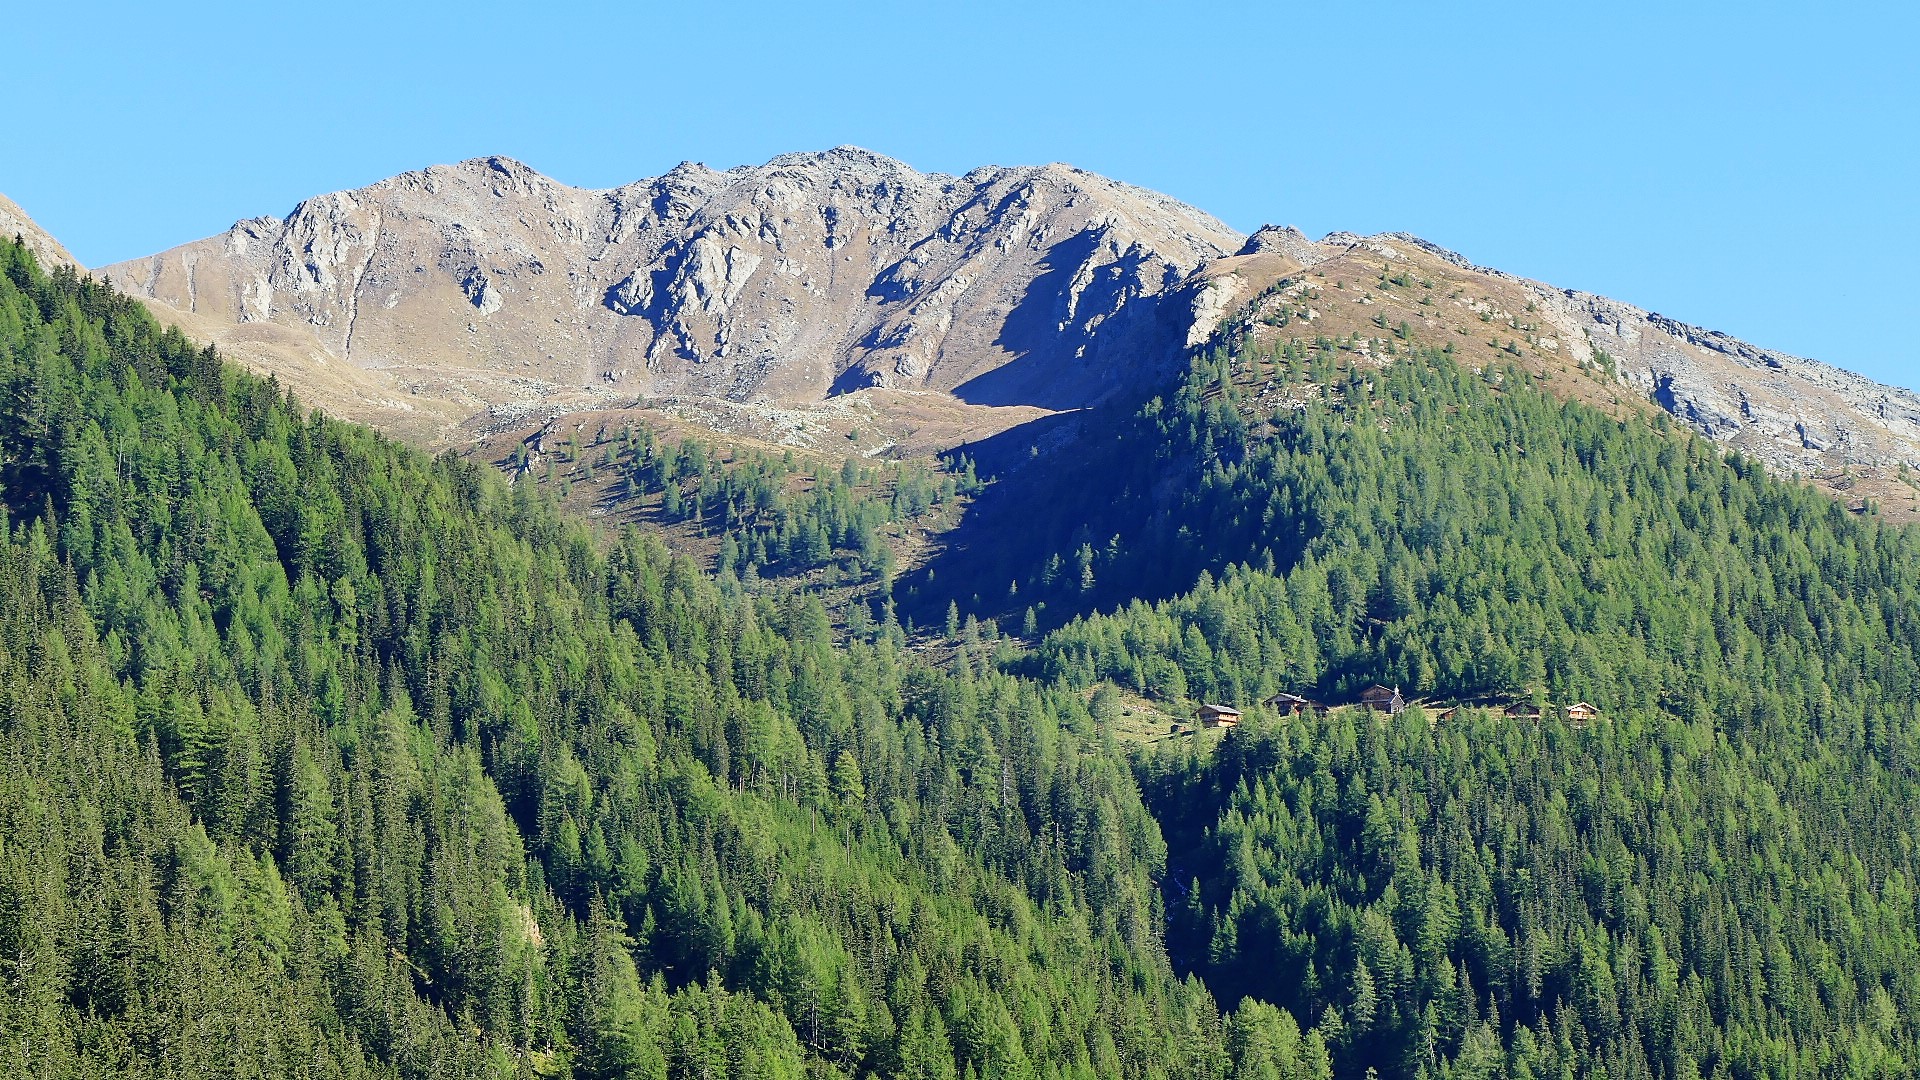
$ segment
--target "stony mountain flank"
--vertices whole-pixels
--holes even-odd
[[[1706,437],[1758,458],[1777,474],[1806,476],[1838,490],[1911,504],[1917,491],[1899,478],[1901,467],[1920,468],[1920,395],[1815,361],[1779,353],[1591,293],[1559,288],[1473,264],[1458,254],[1402,232],[1367,237],[1338,232],[1314,242],[1292,228],[1270,226],[1255,233],[1234,255],[1214,261],[1179,292],[1195,315],[1187,340],[1204,342],[1224,318],[1252,302],[1265,335],[1359,337],[1357,349],[1387,359],[1395,342],[1447,344],[1469,363],[1520,361],[1557,385],[1565,395],[1612,407],[1635,403],[1660,408]]]
[[[1185,327],[1159,317],[1156,298],[1208,261],[1239,246],[1242,236],[1206,214],[1158,195],[1060,165],[978,169],[963,177],[925,174],[866,150],[846,147],[720,172],[693,163],[613,190],[574,189],[500,156],[435,167],[304,202],[285,218],[242,220],[225,234],[106,269],[118,284],[205,325],[260,366],[280,367],[275,351],[302,353],[289,380],[324,404],[340,404],[340,376],[384,379],[389,411],[431,408],[443,416],[486,411],[502,419],[676,395],[743,403],[810,404],[866,387],[942,392],[977,406],[1079,407],[1129,383],[1141,358],[1166,356]],[[382,408],[348,411],[379,424]]]

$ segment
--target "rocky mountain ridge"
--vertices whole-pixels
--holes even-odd
[[[977,169],[961,177],[925,174],[870,151],[844,147],[721,172],[687,162],[663,175],[604,191],[569,187],[502,156],[432,167],[304,202],[285,217],[242,220],[224,234],[103,270],[190,333],[280,377],[317,405],[427,445],[456,447],[575,415],[663,408],[682,421],[724,415],[724,434],[869,453],[929,453],[1145,385],[1250,303],[1298,310],[1292,333],[1346,335],[1385,353],[1393,322],[1432,342],[1473,340],[1468,360],[1526,358],[1576,397],[1662,409],[1707,437],[1758,457],[1777,473],[1823,480],[1856,498],[1912,495],[1901,468],[1920,466],[1920,396],[1816,361],[1776,352],[1605,297],[1509,275],[1407,233],[1307,235],[1271,225],[1246,238],[1192,206],[1063,165]],[[22,233],[52,260],[73,260],[10,203],[0,203],[0,226]],[[1335,280],[1341,287],[1318,304],[1293,302]],[[1422,303],[1389,278],[1426,282]],[[861,407],[826,406],[853,395]]]
[[[844,147],[721,172],[687,162],[664,175],[605,191],[569,187],[501,156],[435,167],[304,202],[286,217],[243,220],[223,235],[105,269],[120,286],[205,323],[243,349],[265,327],[280,347],[289,339],[326,366],[389,378],[401,404],[417,399],[511,416],[673,395],[780,404],[813,403],[867,387],[940,391],[975,406],[1079,407],[1129,382],[1139,357],[1163,355],[1170,330],[1156,315],[1156,297],[1205,263],[1240,244],[1240,235],[1209,216],[1164,197],[1061,165],[978,169],[961,178],[923,173],[866,150]],[[304,362],[296,379],[333,398],[317,363]]]
[[[1586,360],[1601,351],[1613,360],[1618,376],[1667,411],[1715,441],[1736,441],[1780,470],[1808,472],[1826,463],[1801,453],[1823,454],[1840,448],[1845,464],[1891,466],[1920,464],[1920,395],[1819,361],[1758,347],[1722,332],[1703,328],[1593,293],[1550,286],[1472,264],[1457,254],[1401,232],[1386,238],[1404,242],[1469,271],[1525,283],[1539,295],[1556,318],[1592,345]]]

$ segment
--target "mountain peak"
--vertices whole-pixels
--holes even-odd
[[[763,168],[822,167],[924,175],[902,161],[858,146],[843,144],[824,151],[808,151],[780,154],[769,160]]]
[[[542,176],[538,171],[518,160],[508,156],[495,154],[478,157],[460,163],[459,167],[464,168],[490,170],[507,176]]]
[[[1265,254],[1278,254],[1283,255],[1303,265],[1309,265],[1324,256],[1318,245],[1293,225],[1282,226],[1266,225],[1256,231],[1235,254],[1241,256],[1249,256]]]
[[[1294,226],[1267,225],[1248,237],[1176,199],[1063,164],[978,167],[959,177],[925,172],[869,149],[844,144],[721,171],[686,161],[664,175],[601,191],[569,187],[506,155],[487,155],[308,200],[287,217],[245,221],[222,236],[107,269],[126,288],[194,317],[197,332],[278,373],[316,404],[442,446],[536,413],[581,412],[668,398],[719,402],[763,419],[788,409],[820,409],[861,388],[931,392],[941,407],[1077,409],[1148,382],[1228,325],[1240,304],[1265,305],[1269,334],[1358,338],[1376,359],[1401,342],[1449,343],[1472,363],[1526,362],[1567,374],[1565,392],[1612,407],[1637,397],[1788,475],[1920,464],[1920,397],[1609,300],[1505,274],[1407,232],[1331,233],[1316,241]],[[1021,422],[1005,410],[981,427]]]
[[[491,154],[464,160],[449,166],[435,166],[423,171],[427,173],[450,172],[468,175],[496,186],[502,185],[521,190],[537,186],[564,186],[523,162],[505,155]]]

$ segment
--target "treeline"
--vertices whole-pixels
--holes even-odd
[[[573,434],[548,449],[550,478],[565,482],[612,477],[610,508],[644,509],[644,519],[720,538],[713,569],[742,579],[793,576],[825,569],[831,581],[890,581],[898,564],[894,540],[898,526],[918,521],[931,510],[952,505],[980,489],[971,462],[962,458],[938,469],[914,462],[871,463],[849,457],[837,468],[826,468],[816,461],[802,463],[790,449],[777,457],[760,451],[722,451],[709,442],[688,436],[666,445],[647,426],[626,425],[617,433],[600,432],[585,446]],[[509,464],[518,472],[534,471],[524,445]]]
[[[1124,578],[1186,580],[1170,600],[1129,602],[1111,614],[1079,620],[1049,638],[1038,654],[1042,670],[1079,684],[1106,678],[1153,695],[1247,702],[1279,689],[1314,689],[1336,701],[1375,681],[1441,695],[1542,694],[1553,700],[1591,700],[1611,714],[1657,711],[1745,728],[1807,727],[1881,753],[1912,733],[1920,623],[1920,546],[1913,532],[1854,515],[1815,491],[1770,479],[1758,464],[1654,425],[1555,400],[1511,368],[1472,373],[1436,351],[1383,367],[1349,366],[1305,407],[1286,406],[1260,417],[1225,357],[1201,364],[1177,394],[1144,410],[1165,450],[1157,468],[1181,479],[1163,514],[1123,536],[1113,565]]]
[[[272,383],[234,371],[101,285],[39,270],[21,245],[0,245],[0,492],[11,531],[0,564],[0,1062],[33,1076],[1134,1077],[1324,1075],[1325,1048],[1284,1013],[1256,1007],[1225,1018],[1201,983],[1174,976],[1161,947],[1163,846],[1123,760],[1100,744],[1081,696],[967,664],[936,671],[895,646],[896,633],[841,645],[818,601],[796,593],[744,592],[631,531],[610,546],[518,486],[446,456],[431,462],[359,428],[304,413]]]

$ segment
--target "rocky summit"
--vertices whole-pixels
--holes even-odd
[[[436,167],[303,202],[286,217],[243,220],[222,235],[106,269],[118,286],[165,305],[242,357],[279,372],[321,403],[352,416],[444,438],[444,424],[482,410],[505,419],[662,396],[690,396],[734,403],[813,403],[869,386],[940,392],[979,406],[1079,407],[1127,383],[1140,358],[1161,356],[1185,327],[1157,317],[1156,298],[1204,264],[1239,246],[1242,236],[1208,215],[1167,198],[1062,165],[978,169],[962,177],[920,173],[880,154],[844,147],[721,172],[694,163],[608,191],[571,188],[501,156]]]

